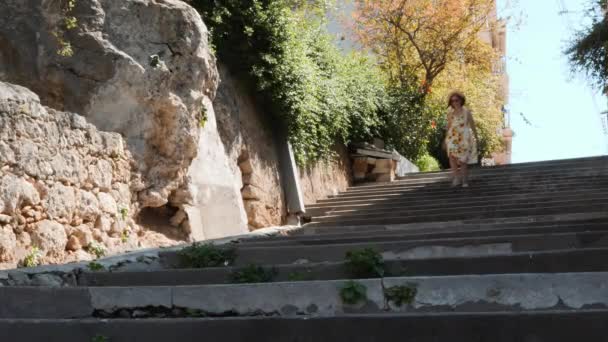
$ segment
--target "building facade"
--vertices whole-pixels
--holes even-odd
[[[507,51],[507,24],[505,20],[498,19],[496,2],[494,2],[493,11],[488,19],[486,29],[480,32],[480,39],[484,42],[492,47],[496,53],[496,59],[493,64],[493,72],[501,78],[501,87],[500,96],[503,101],[503,123],[498,132],[502,137],[504,148],[502,152],[494,153],[493,158],[493,164],[500,165],[510,164],[512,160],[512,141],[514,133],[511,127],[511,120],[508,108],[509,94],[509,80],[506,61]]]

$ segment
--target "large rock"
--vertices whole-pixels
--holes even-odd
[[[65,249],[68,239],[64,226],[56,222],[48,220],[45,220],[38,223],[36,228],[31,235],[33,245],[37,247],[42,251],[49,255],[60,255]]]
[[[16,246],[17,245],[16,241],[16,237],[14,233],[10,227],[4,227],[0,226],[0,262],[10,262],[14,257]]]
[[[74,55],[68,58],[57,55],[58,43],[52,32],[59,24],[62,2],[47,0],[2,0],[0,7],[0,80],[23,85],[37,93],[44,104],[56,109],[77,112],[83,115],[100,129],[123,134],[143,176],[142,182],[136,186],[142,207],[158,207],[166,204],[171,193],[180,187],[187,188],[184,182],[188,169],[198,150],[199,127],[203,98],[214,96],[218,80],[214,59],[210,53],[207,38],[208,32],[197,12],[185,3],[178,0],[79,0],[72,15],[78,19],[78,28],[66,33],[65,38],[73,45]],[[107,177],[111,165],[104,163],[91,164],[84,173],[79,173],[83,164],[74,154],[64,154],[42,165],[32,158],[31,171],[38,176],[47,175],[51,168],[67,183],[79,182],[87,175],[93,185],[105,190],[113,180]],[[48,151],[43,147],[27,145],[21,149],[29,156],[47,155]],[[60,129],[50,124],[43,133],[52,134]],[[159,63],[152,62],[153,56],[158,56]],[[7,155],[2,158],[10,159],[13,155]]]
[[[206,109],[208,120],[205,127],[201,128],[201,138],[199,144],[199,154],[192,164],[188,172],[190,186],[189,191],[191,198],[187,198],[191,204],[184,207],[189,220],[189,233],[194,240],[217,238],[229,235],[238,235],[248,232],[247,218],[240,190],[240,183],[237,177],[231,171],[229,159],[219,136],[213,108],[210,102],[206,102]]]
[[[136,206],[130,188],[131,179],[138,179],[130,166],[133,161],[120,135],[115,133],[100,132],[80,115],[52,110],[41,105],[38,96],[23,87],[0,82],[0,144],[7,158],[0,159],[0,262],[15,265],[36,246],[45,252],[43,263],[73,261],[77,254],[69,254],[89,245],[96,231],[100,241],[109,241],[111,218],[119,215],[117,202],[126,210],[124,219],[132,221],[135,211],[127,210]],[[130,248],[126,243],[116,246],[104,245],[105,249],[121,252]],[[135,242],[147,243],[148,236],[134,235]],[[102,170],[103,174],[91,178],[90,170]]]

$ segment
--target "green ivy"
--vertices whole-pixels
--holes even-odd
[[[363,54],[356,53],[346,54],[339,50],[327,29],[325,19],[326,2],[315,1],[311,2],[282,0],[195,0],[191,3],[202,15],[212,34],[212,43],[217,49],[218,59],[247,81],[256,92],[260,102],[277,120],[279,127],[287,131],[299,164],[303,165],[330,155],[332,146],[337,142],[347,143],[352,140],[368,140],[379,132],[380,120],[379,111],[383,104],[385,91],[385,83],[382,72]]]

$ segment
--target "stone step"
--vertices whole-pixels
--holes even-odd
[[[456,238],[489,236],[492,235],[497,236],[535,234],[602,231],[608,229],[608,221],[598,223],[573,223],[560,225],[547,223],[535,225],[531,224],[514,224],[510,226],[501,226],[498,228],[475,228],[467,230],[449,231],[410,232],[406,229],[400,230],[390,230],[355,232],[317,235],[300,235],[262,239],[255,239],[241,242],[239,245],[249,247],[275,246],[339,244],[344,243],[375,242],[387,242],[397,240],[405,240],[410,239],[415,240],[428,239]]]
[[[477,183],[505,183],[519,181],[534,180],[550,180],[548,179],[563,180],[581,177],[605,177],[608,173],[608,168],[600,168],[582,167],[563,171],[559,170],[543,172],[534,171],[518,174],[511,174],[509,173],[498,175],[487,174],[480,171],[473,172],[469,174],[470,179]],[[447,174],[441,177],[421,178],[398,180],[393,182],[379,183],[364,183],[349,187],[346,191],[369,191],[376,190],[413,187],[424,185],[433,186],[439,186],[451,183],[451,175]]]
[[[535,225],[553,223],[561,225],[562,224],[586,222],[593,223],[603,223],[608,221],[608,212],[591,212],[571,213],[565,213],[544,215],[540,212],[535,215],[489,218],[483,218],[446,221],[440,221],[388,224],[356,224],[352,225],[348,224],[341,224],[320,226],[308,224],[304,225],[302,229],[293,230],[286,236],[310,236],[341,233],[340,234],[365,232],[382,231],[401,231],[406,230],[411,233],[440,232],[450,232],[467,231],[473,229],[484,229],[514,227],[525,225]],[[261,241],[265,238],[260,237],[255,240]]]
[[[442,189],[437,189],[433,191],[419,190],[413,191],[409,190],[405,191],[398,191],[390,193],[372,194],[374,193],[350,195],[346,193],[333,197],[317,201],[316,205],[342,203],[363,203],[371,201],[402,200],[408,200],[412,201],[434,199],[446,199],[451,198],[456,199],[471,198],[483,196],[500,196],[518,194],[551,194],[565,191],[582,190],[586,190],[590,191],[598,189],[605,190],[608,186],[608,181],[601,180],[593,182],[583,181],[567,184],[562,184],[548,183],[540,185],[534,187],[518,185],[503,188],[493,187],[485,189],[478,189],[472,186],[469,188],[453,187],[446,187]]]
[[[226,318],[144,319],[85,320],[81,319],[61,320],[0,320],[0,330],[7,336],[13,336],[13,341],[26,342],[85,342],[96,341],[119,342],[164,342],[168,341],[191,342],[200,342],[203,335],[205,341],[240,342],[372,342],[397,340],[401,342],[441,342],[445,341],[522,342],[604,341],[608,331],[605,323],[608,319],[608,310],[559,310],[516,313],[512,312],[470,313],[346,315],[334,317],[274,317]]]
[[[591,183],[600,183],[605,185],[608,181],[608,175],[599,176],[564,178],[554,180],[548,179],[529,179],[513,181],[497,182],[493,182],[470,180],[470,189],[475,189],[479,191],[490,189],[497,191],[507,188],[513,188],[521,190],[541,190],[547,188],[562,188],[571,187],[574,189],[580,185]],[[461,187],[452,188],[451,182],[440,182],[442,183],[423,184],[400,186],[376,189],[371,189],[349,190],[332,196],[332,198],[352,197],[370,195],[382,195],[399,193],[412,194],[410,193],[421,194],[427,194],[436,192],[440,194],[447,193],[452,193]]]
[[[577,310],[589,308],[606,308],[608,304],[608,272],[596,273],[504,274],[416,277],[401,277],[357,280],[357,284],[366,287],[357,293],[361,297],[354,303],[346,303],[340,293],[350,284],[347,280],[290,282],[247,284],[182,286],[49,288],[23,287],[0,287],[0,319],[61,319],[98,317],[105,318],[136,317],[161,313],[180,317],[193,314],[209,316],[299,316],[326,316],[362,313],[382,314],[388,313],[495,312],[520,312],[542,310]],[[401,303],[387,291],[399,288],[408,291],[399,297]]]
[[[414,201],[397,199],[390,201],[380,201],[365,203],[347,204],[333,203],[307,207],[306,216],[323,216],[329,214],[363,213],[369,211],[378,211],[428,209],[435,207],[443,208],[447,206],[451,208],[458,207],[472,207],[520,204],[518,205],[548,203],[563,200],[572,201],[596,198],[600,200],[608,196],[608,186],[606,190],[596,189],[589,191],[580,190],[574,191],[565,191],[553,194],[516,194],[500,196],[485,196],[464,198],[455,203],[453,199],[427,199]]]
[[[372,242],[350,243],[303,246],[266,246],[256,247],[238,246],[235,266],[245,266],[251,264],[263,265],[300,263],[305,262],[317,263],[322,262],[332,262],[344,260],[346,253],[350,251],[361,250],[365,248],[372,248],[381,253],[387,259],[415,259],[440,257],[488,255],[495,255],[512,253],[561,249],[578,249],[608,247],[608,231],[596,231],[592,232],[558,233],[515,235],[417,240],[394,240],[390,242]],[[179,260],[176,252],[160,252],[162,263],[169,268],[179,268]]]
[[[542,172],[556,170],[566,170],[573,167],[577,167],[586,166],[596,168],[606,167],[608,163],[608,157],[604,156],[597,156],[599,157],[594,157],[578,159],[573,159],[557,160],[514,164],[488,167],[482,167],[474,166],[470,168],[473,172],[484,172],[497,174],[504,173],[510,173],[515,174],[519,172],[532,171]],[[441,177],[449,174],[450,170],[443,170],[445,171],[415,173],[409,174],[401,178],[404,179],[428,178],[437,177]]]
[[[555,250],[539,252],[528,252],[500,255],[402,260],[385,260],[386,276],[425,276],[487,274],[542,273],[591,272],[608,272],[608,248],[594,248],[581,250]],[[218,267],[199,269],[169,269],[151,272],[147,271],[123,272],[84,272],[78,275],[77,286],[172,286],[185,285],[228,284],[233,282],[231,275],[244,269],[237,267]],[[325,262],[325,263],[290,265],[266,265],[265,270],[274,270],[273,282],[353,279],[358,277],[348,271],[343,262]]]
[[[536,206],[530,205],[526,207],[522,206],[512,206],[508,208],[490,206],[486,207],[447,209],[437,209],[386,211],[378,211],[374,213],[350,214],[341,216],[337,215],[330,215],[314,217],[308,226],[329,225],[334,225],[341,224],[348,225],[393,224],[432,221],[447,221],[465,219],[490,218],[517,216],[534,215],[540,213],[547,214],[578,213],[594,211],[608,211],[608,202],[603,201],[574,201],[570,202],[564,201],[549,203]]]
[[[486,191],[503,192],[506,190],[532,192],[536,191],[540,192],[551,189],[557,189],[572,190],[586,184],[597,184],[605,187],[608,183],[608,176],[598,176],[587,178],[574,178],[562,181],[544,180],[527,180],[519,182],[508,182],[491,184],[478,182],[471,182],[469,189],[464,189],[460,187],[453,188],[451,185],[444,183],[432,185],[423,185],[392,189],[371,191],[352,191],[344,192],[330,198],[333,199],[342,199],[364,197],[401,194],[412,196],[431,195],[438,196],[446,194],[462,193],[466,191],[470,193],[482,193]]]

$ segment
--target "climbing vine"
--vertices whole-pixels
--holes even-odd
[[[78,27],[78,20],[73,14],[76,4],[76,0],[64,0],[61,4],[61,18],[58,23],[56,28],[52,31],[52,35],[56,38],[59,47],[56,53],[64,57],[69,57],[73,56],[74,52],[71,43],[67,40],[66,36],[66,32],[74,29]]]
[[[231,70],[248,80],[262,104],[288,133],[299,164],[307,164],[330,154],[332,146],[337,142],[347,143],[352,140],[367,140],[376,134],[380,124],[378,112],[384,101],[384,81],[381,73],[369,58],[359,53],[346,54],[339,49],[328,32],[325,17],[327,3],[319,1],[269,0],[215,0],[193,0],[192,5],[199,10],[212,33],[212,41],[217,50],[218,59],[229,66]]]

